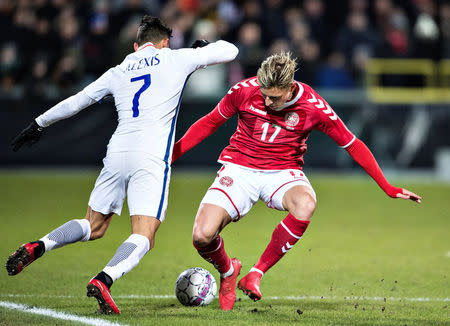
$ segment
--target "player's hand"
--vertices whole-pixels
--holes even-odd
[[[37,124],[37,122],[33,120],[19,135],[15,137],[11,144],[12,150],[16,152],[20,149],[22,145],[27,144],[29,148],[30,147],[37,142],[38,142],[43,132],[43,128]]]
[[[400,198],[408,200],[408,199],[416,202],[420,204],[421,202],[422,197],[406,189],[400,188],[402,191],[401,193],[397,193],[396,196],[396,198]]]
[[[210,42],[206,40],[202,39],[201,39],[194,41],[194,42],[191,46],[191,48],[194,48],[203,47],[209,44]]]

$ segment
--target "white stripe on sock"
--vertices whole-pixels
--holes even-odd
[[[230,260],[230,269],[225,273],[221,274],[221,278],[225,278],[232,275],[234,273],[234,269],[233,265],[231,261],[231,258]]]
[[[301,237],[302,236],[298,236],[291,232],[283,222],[282,220],[280,223],[286,230],[291,236],[297,239],[300,239]]]
[[[252,267],[249,272],[257,272],[261,274],[263,276],[264,276],[264,272],[261,271],[261,270],[254,267]]]

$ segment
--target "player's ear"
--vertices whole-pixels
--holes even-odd
[[[133,46],[134,46],[135,53],[138,49],[139,47],[139,46],[135,41]]]
[[[168,48],[169,46],[169,39],[166,39],[162,40],[162,48]]]

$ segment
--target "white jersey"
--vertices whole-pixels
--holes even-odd
[[[172,50],[168,48],[157,49],[150,43],[144,44],[135,52],[127,56],[121,64],[110,69],[79,93],[60,103],[40,116],[36,120],[39,125],[45,127],[59,120],[75,114],[85,107],[100,100],[107,95],[112,94],[118,114],[118,126],[108,144],[108,153],[121,152],[145,152],[170,164],[175,132],[175,125],[183,89],[190,74],[196,70],[209,65],[231,61],[236,57],[238,50],[234,45],[225,41],[217,41],[204,47],[195,49],[187,48]]]

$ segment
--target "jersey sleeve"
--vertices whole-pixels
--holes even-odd
[[[233,89],[234,85],[216,106],[216,107],[219,113],[223,118],[228,119],[229,119],[237,113],[239,108],[240,100],[242,97],[239,90],[237,90]]]
[[[101,100],[104,96],[111,94],[112,94],[111,86],[111,82],[113,77],[112,67],[96,80],[84,88],[84,93],[94,100],[97,101]]]
[[[315,129],[323,132],[335,141],[340,147],[345,148],[349,146],[354,142],[356,138],[353,134],[325,100],[319,95],[315,91],[311,90],[309,95],[308,104],[314,107],[313,111],[316,115],[316,120]]]
[[[174,51],[177,57],[176,63],[182,63],[184,68],[187,69],[186,73],[189,74],[198,69],[211,65],[229,62],[233,60],[237,55],[239,51],[237,47],[233,44],[223,40],[219,40],[203,47],[195,48],[186,48],[175,50]]]

